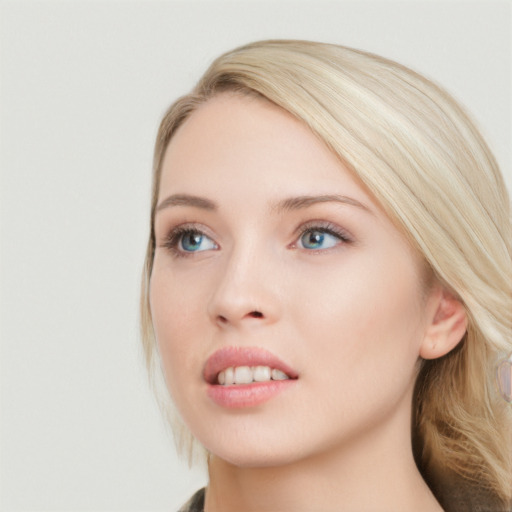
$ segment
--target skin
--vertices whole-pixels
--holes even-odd
[[[150,302],[156,336],[169,391],[190,431],[210,451],[206,512],[253,511],[442,511],[414,464],[410,442],[411,400],[419,357],[440,357],[460,341],[466,326],[461,305],[435,282],[426,289],[424,262],[353,174],[301,123],[285,111],[261,99],[224,93],[203,104],[177,131],[165,152],[155,224],[157,244],[150,287]],[[202,371],[208,358],[219,347],[263,347],[287,363],[300,375],[293,385],[264,404],[242,409],[221,408],[208,397]],[[174,230],[183,224],[204,234],[199,250],[185,252]],[[327,227],[337,229],[343,238],[328,234],[320,248],[310,248],[301,230]],[[284,200],[297,197],[334,195],[350,199],[343,202],[326,201],[286,208],[275,207]],[[196,195],[216,204],[214,210],[199,204],[164,204],[165,199],[174,194]]]

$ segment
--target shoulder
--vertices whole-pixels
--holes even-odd
[[[202,488],[193,495],[188,502],[183,505],[177,512],[204,512],[204,508],[205,488]]]

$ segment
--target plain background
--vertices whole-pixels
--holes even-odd
[[[147,383],[138,334],[138,286],[147,234],[152,148],[159,120],[171,100],[189,90],[213,58],[234,46],[262,38],[295,38],[320,40],[366,49],[399,61],[437,80],[467,106],[484,133],[512,187],[511,158],[511,2],[421,1],[270,1],[15,1],[3,1],[0,6],[1,80],[1,404],[1,511],[122,511],[173,511],[206,480],[201,471],[190,471],[177,458]]]

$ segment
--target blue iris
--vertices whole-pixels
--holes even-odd
[[[181,238],[180,245],[183,250],[187,252],[198,252],[217,248],[215,242],[205,235],[199,232],[195,231],[191,231],[183,234]]]
[[[308,249],[326,249],[331,248],[337,245],[340,241],[340,237],[325,231],[316,229],[312,230],[308,230],[301,236],[300,241],[303,248]]]

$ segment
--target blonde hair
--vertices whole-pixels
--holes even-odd
[[[440,359],[422,362],[416,384],[412,430],[417,463],[425,478],[445,508],[455,507],[455,488],[465,496],[485,496],[486,502],[505,507],[512,500],[512,439],[510,410],[496,392],[494,378],[497,361],[512,350],[512,262],[510,204],[505,185],[495,160],[479,132],[463,110],[444,90],[408,68],[378,56],[350,48],[313,42],[276,40],[253,43],[229,52],[215,60],[192,92],[172,105],[162,120],[155,147],[151,227],[142,286],[143,343],[148,366],[157,359],[148,296],[155,242],[152,226],[158,192],[163,154],[174,132],[201,103],[224,91],[258,95],[283,108],[305,123],[359,177],[424,258],[434,275],[460,299],[466,308],[469,324],[465,337],[456,349]]]

